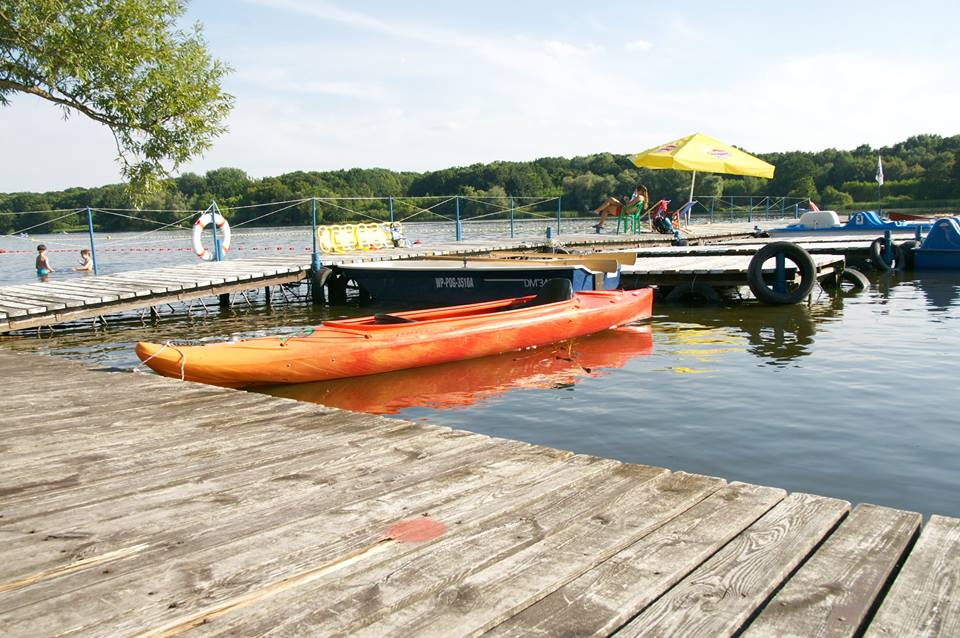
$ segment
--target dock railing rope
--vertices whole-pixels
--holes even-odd
[[[0,210],[0,218],[6,228],[17,228],[0,237],[37,243],[37,238],[25,236],[29,232],[53,232],[64,228],[75,231],[84,228],[93,261],[94,272],[99,274],[104,268],[104,252],[153,252],[179,248],[146,247],[185,241],[184,233],[189,233],[191,221],[204,212],[218,212],[229,220],[233,229],[255,225],[266,219],[286,213],[281,223],[300,228],[286,231],[265,229],[259,233],[244,233],[244,237],[283,235],[301,236],[308,228],[312,238],[304,249],[312,252],[311,265],[317,266],[321,258],[316,234],[319,225],[352,221],[383,223],[415,221],[450,225],[457,240],[461,241],[471,233],[472,224],[504,222],[503,232],[515,239],[522,222],[554,219],[552,233],[561,233],[564,214],[562,195],[519,195],[508,193],[501,195],[480,191],[449,195],[373,196],[317,196],[251,204],[225,204],[212,200],[205,210],[181,207],[140,209],[86,206],[80,208],[19,211]],[[806,208],[807,199],[798,197],[697,195],[697,202],[683,218],[687,225],[697,222],[749,221],[796,216]],[[42,240],[59,252],[78,247],[78,238],[56,235]],[[219,235],[214,227],[214,254],[220,259],[224,258]],[[18,228],[8,222],[13,219],[32,222]],[[124,232],[123,236],[111,239],[110,232]],[[37,220],[30,215],[51,217]]]

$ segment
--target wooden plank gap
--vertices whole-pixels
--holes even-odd
[[[183,618],[174,620],[157,628],[136,634],[135,638],[170,638],[230,612],[250,605],[289,589],[303,585],[364,560],[370,560],[396,542],[393,538],[385,538],[340,557],[326,561],[317,566],[270,583],[259,589],[226,600],[220,603],[198,611]]]
[[[16,590],[36,583],[72,573],[98,565],[128,557],[146,550],[150,545],[145,543],[123,548],[85,559],[60,567],[44,571],[13,581],[0,584],[0,593]]]

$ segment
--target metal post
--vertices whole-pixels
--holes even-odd
[[[216,219],[219,214],[219,210],[215,201],[213,201],[211,207],[211,215],[212,221],[211,225],[213,233],[214,260],[218,262],[222,260],[222,254],[217,229],[217,224]]]
[[[94,237],[94,229],[92,219],[92,211],[90,207],[87,207],[88,229],[94,276],[98,274],[98,269]]]
[[[799,219],[799,203],[795,203],[794,206],[795,212],[794,210],[795,218],[795,219]]]
[[[782,293],[786,291],[786,277],[785,254],[782,252],[778,252],[775,257],[775,276],[774,289],[778,292]]]
[[[455,196],[455,201],[456,225],[455,233],[455,237],[458,242],[462,240],[462,229],[460,217],[460,200],[459,196]]]
[[[388,196],[388,204],[390,223],[393,224],[395,220],[394,217],[394,209],[393,200],[392,196]]]
[[[754,200],[753,196],[750,196],[749,200],[748,217],[748,222],[751,223],[753,222],[753,212]]]
[[[515,206],[514,197],[510,195],[510,237],[513,238],[515,237]]]
[[[311,209],[312,219],[312,245],[311,268],[314,273],[318,272],[322,266],[320,256],[318,250],[318,235],[317,212],[317,202],[316,198],[312,198],[312,205]]]
[[[561,216],[562,200],[562,196],[558,196],[557,201],[557,215],[556,226],[557,230],[556,231],[558,237],[561,233]]]

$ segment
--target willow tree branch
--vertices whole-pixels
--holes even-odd
[[[119,126],[123,127],[124,123],[116,119],[92,109],[81,103],[67,99],[61,98],[41,88],[24,84],[7,79],[0,79],[0,89],[9,89],[35,95],[56,104],[74,109],[86,115],[92,119],[111,127]]]

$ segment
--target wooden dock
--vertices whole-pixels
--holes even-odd
[[[812,255],[819,254],[829,254],[862,257],[868,255],[870,246],[877,237],[860,236],[824,237],[803,236],[794,238],[743,238],[724,240],[719,243],[711,243],[682,246],[647,246],[629,249],[629,252],[635,252],[641,257],[725,256],[730,255],[752,255],[763,245],[778,241],[792,241]],[[913,239],[911,237],[893,237],[896,243]]]
[[[633,286],[651,285],[664,286],[674,286],[695,281],[719,288],[745,286],[748,282],[748,269],[752,256],[760,246],[755,246],[747,253],[697,254],[681,254],[673,256],[644,256],[632,265],[622,265],[621,270],[623,280]],[[817,280],[843,269],[845,260],[842,255],[830,254],[816,254],[811,256],[814,262]],[[788,262],[787,271],[789,278],[796,274],[796,266]],[[772,265],[763,272],[772,271]]]
[[[328,409],[321,406],[138,374],[87,370],[73,362],[0,351],[0,371],[7,385],[0,420],[0,534],[0,627],[5,638],[57,636],[608,636],[960,636],[960,520],[935,515],[922,528],[919,514],[828,498],[597,458],[438,427]]]
[[[310,276],[310,254],[299,254],[227,260],[223,262],[198,262],[186,265],[116,273],[94,277],[51,278],[47,281],[0,287],[0,333],[88,319],[133,310],[145,311],[163,305],[243,292],[302,281]],[[415,258],[444,255],[467,255],[502,250],[536,249],[554,245],[546,241],[508,240],[476,240],[398,248],[322,255],[322,263],[326,266],[377,260]],[[636,235],[593,234],[563,235],[562,244],[574,247],[593,246],[620,247],[669,243],[670,237],[648,233]],[[750,231],[743,225],[729,224],[698,228],[690,235],[707,240],[745,236]]]

